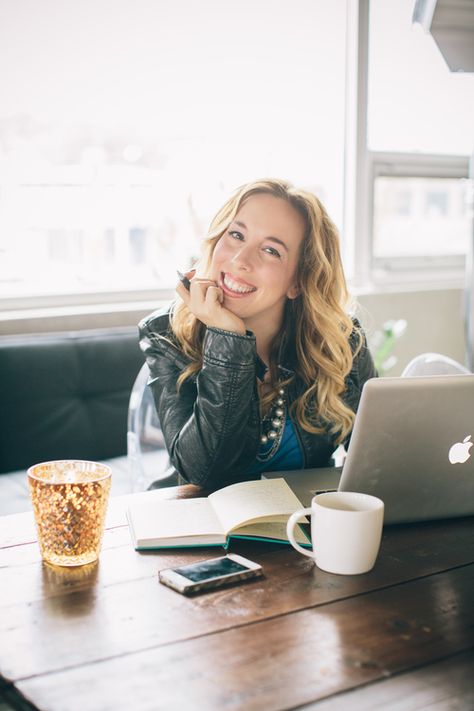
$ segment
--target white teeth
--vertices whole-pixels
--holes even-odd
[[[245,287],[238,283],[233,281],[232,278],[225,274],[223,280],[225,286],[232,291],[239,293],[249,293],[255,291],[255,287]]]

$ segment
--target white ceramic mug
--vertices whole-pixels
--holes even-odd
[[[317,495],[313,498],[311,507],[297,511],[290,516],[287,525],[287,534],[290,542],[296,550],[306,556],[313,558],[319,568],[328,572],[348,575],[368,572],[374,565],[379,550],[383,525],[384,503],[378,498],[367,494],[352,492],[328,492]],[[294,528],[299,520],[305,516],[311,516],[311,533],[313,550],[304,549],[295,541]]]

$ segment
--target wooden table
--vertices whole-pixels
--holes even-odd
[[[13,708],[58,711],[209,709],[273,710],[300,707],[319,710],[418,709],[474,709],[474,517],[385,529],[380,555],[372,573],[349,577],[324,573],[288,546],[237,541],[231,549],[264,565],[265,578],[187,599],[157,582],[158,569],[218,555],[217,549],[204,549],[140,553],[133,551],[124,517],[125,497],[112,500],[99,564],[76,569],[54,568],[41,562],[30,513],[0,518],[0,694]],[[192,496],[196,492],[192,486],[163,490],[163,498]]]

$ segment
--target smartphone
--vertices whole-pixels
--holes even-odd
[[[178,277],[181,282],[185,288],[189,291],[190,289],[190,280],[182,273],[178,270],[177,271]]]
[[[213,589],[234,582],[245,580],[263,575],[262,567],[258,564],[236,554],[228,554],[228,555],[175,568],[166,569],[159,571],[159,581],[164,584],[183,594],[188,595],[203,590]]]

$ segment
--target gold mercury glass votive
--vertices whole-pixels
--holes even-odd
[[[36,464],[28,469],[28,479],[41,553],[44,560],[56,565],[67,566],[77,566],[87,564],[97,560],[100,551],[111,481],[111,470],[109,466],[95,462],[79,460],[61,460]]]

